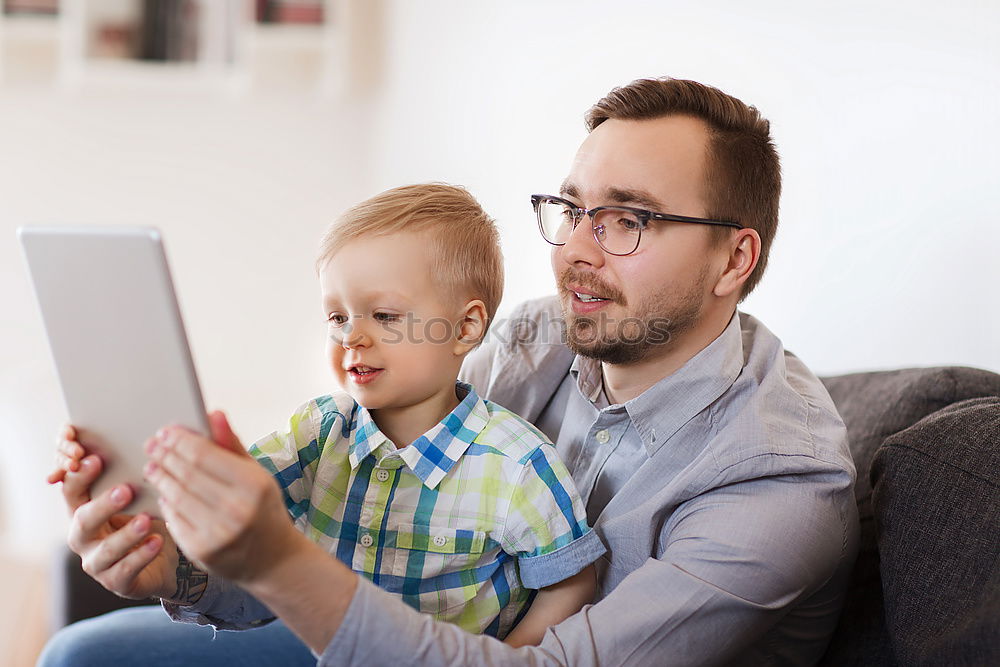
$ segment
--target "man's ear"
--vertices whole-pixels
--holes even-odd
[[[740,291],[759,261],[761,246],[761,240],[756,230],[745,228],[737,231],[726,245],[728,249],[727,263],[713,290],[714,295],[720,297],[726,297]]]
[[[488,322],[487,311],[483,300],[475,299],[465,304],[460,318],[456,326],[456,337],[454,352],[457,356],[463,356],[479,344],[486,333]]]

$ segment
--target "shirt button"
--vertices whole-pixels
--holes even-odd
[[[610,437],[608,430],[605,429],[598,431],[595,435],[596,440],[601,444],[605,444],[609,441]]]
[[[447,538],[440,535],[438,535],[433,538],[433,544],[438,547],[444,547],[447,543]]]
[[[372,546],[374,540],[371,535],[366,533],[360,539],[360,544],[366,548]]]
[[[382,469],[378,469],[375,474],[376,478],[379,482],[386,482],[389,478],[389,474],[388,470]]]

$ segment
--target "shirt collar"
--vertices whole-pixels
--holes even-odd
[[[576,355],[570,368],[570,372],[576,379],[577,386],[583,397],[592,403],[598,404],[603,387],[603,380],[601,363],[595,360]]]
[[[397,450],[403,461],[425,486],[432,489],[436,487],[467,450],[488,422],[489,416],[486,404],[469,384],[456,381],[456,395],[460,400],[460,404],[432,428],[407,446]],[[352,470],[356,469],[364,459],[384,444],[392,445],[388,438],[379,430],[368,410],[358,405],[355,410],[355,426],[352,433],[348,456]]]
[[[665,442],[692,418],[711,404],[733,385],[743,366],[743,347],[739,313],[735,312],[724,331],[711,343],[690,359],[678,370],[662,379],[637,397],[625,403],[624,407],[643,442],[649,456],[653,456]],[[598,402],[603,386],[603,382],[600,362],[577,355],[569,371],[575,375],[580,392],[593,403]],[[613,409],[619,406],[610,406],[604,410]]]

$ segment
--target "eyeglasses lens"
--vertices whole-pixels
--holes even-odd
[[[597,213],[592,225],[596,239],[607,252],[614,254],[628,254],[637,248],[642,222],[635,213],[626,209],[606,208]],[[576,210],[559,201],[551,200],[539,201],[538,212],[539,224],[544,237],[548,242],[559,245],[566,243],[575,226]]]

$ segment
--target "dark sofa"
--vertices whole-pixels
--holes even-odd
[[[852,374],[823,379],[846,424],[858,474],[856,493],[861,523],[861,546],[845,608],[822,665],[1000,665],[1000,375],[972,368],[950,367]]]
[[[841,620],[821,665],[1000,665],[1000,375],[972,368],[949,367],[861,373],[822,378],[846,423],[858,474],[856,492],[861,523],[861,548]],[[104,591],[81,572],[78,558],[67,553],[56,588],[56,627],[130,604]]]

